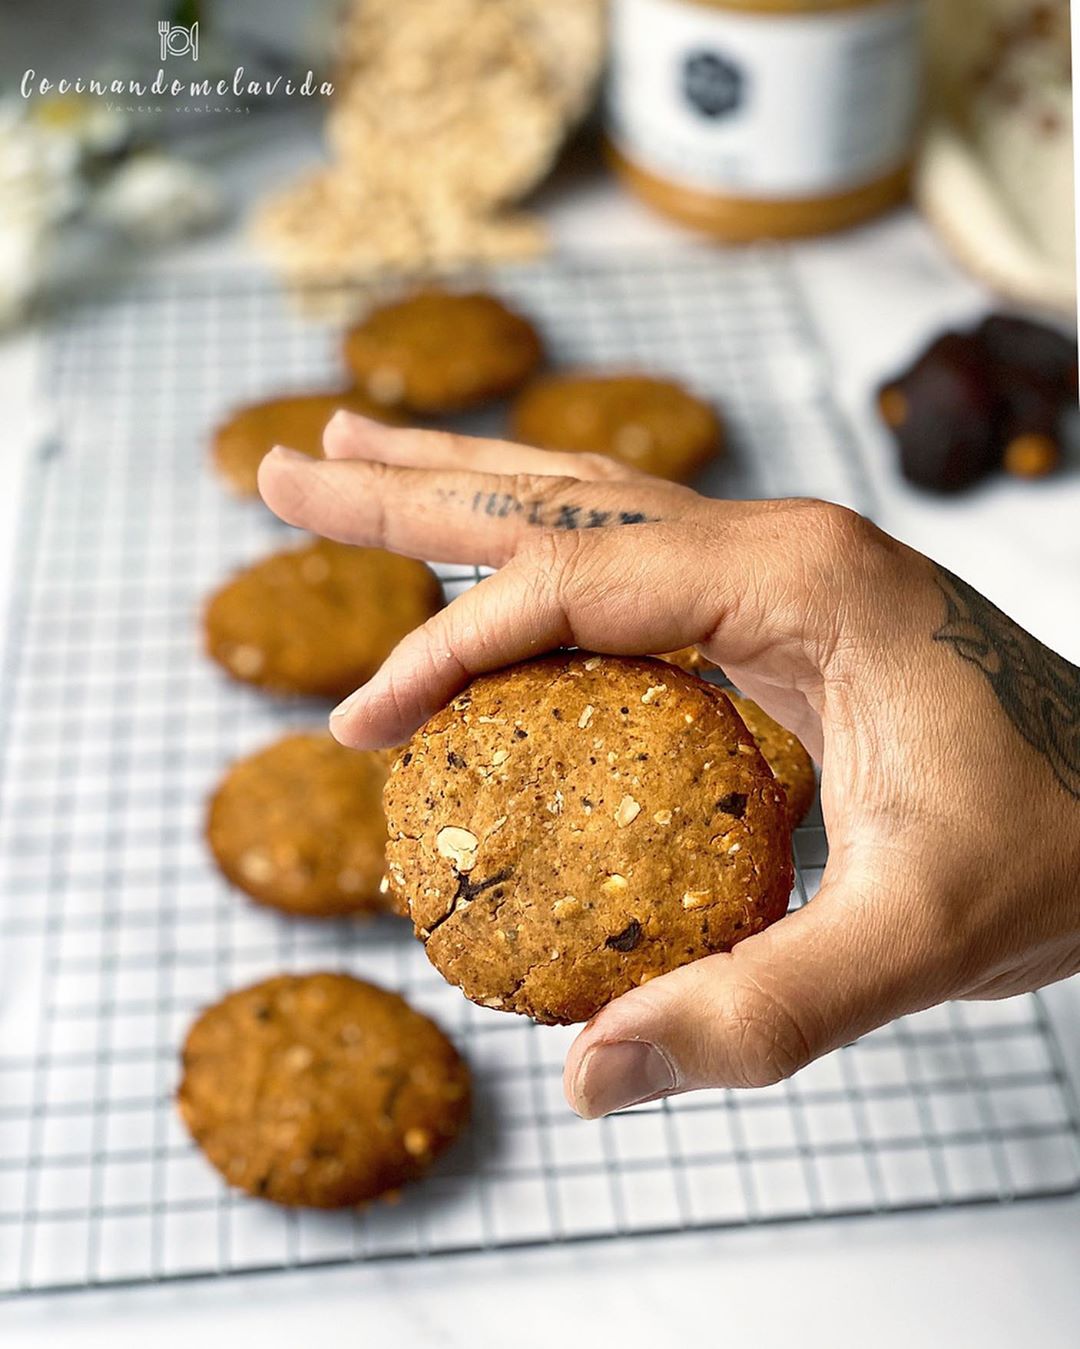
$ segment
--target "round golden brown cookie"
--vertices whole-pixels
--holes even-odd
[[[262,459],[275,445],[283,445],[315,458],[322,458],[322,435],[327,423],[337,410],[341,409],[386,421],[400,421],[397,417],[356,389],[338,392],[290,395],[248,405],[238,409],[213,433],[212,456],[217,470],[234,491],[243,496],[257,496],[257,472]]]
[[[379,889],[384,879],[386,834],[381,795],[388,768],[385,754],[344,749],[325,731],[290,734],[232,765],[210,800],[206,829],[209,846],[225,877],[259,903],[299,916],[326,917],[386,910],[389,906]]]
[[[345,359],[359,387],[380,406],[407,409],[418,414],[447,414],[477,407],[513,392],[533,373],[543,356],[540,338],[531,324],[492,295],[426,291],[374,310],[345,337]]]
[[[333,1208],[362,1204],[419,1176],[460,1131],[468,1119],[470,1096],[468,1068],[439,1028],[396,995],[341,973],[279,976],[232,993],[201,1013],[189,1030],[182,1052],[183,1075],[177,1094],[178,1110],[196,1143],[229,1183],[252,1195],[288,1205]]]
[[[534,381],[517,400],[512,411],[512,438],[540,447],[569,452],[590,452],[604,455],[659,477],[677,481],[686,480],[722,451],[723,428],[714,409],[672,381],[640,375],[593,375],[587,374],[556,374]]]
[[[783,795],[750,735],[721,691],[656,659],[616,659],[578,652],[557,654],[480,677],[418,732],[394,764],[384,794],[389,836],[387,867],[392,892],[402,898],[435,967],[474,1001],[550,1023],[582,1022],[624,991],[696,958],[728,949],[784,914],[792,887],[791,838]]]
[[[234,678],[280,693],[341,698],[369,679],[400,639],[439,609],[443,596],[438,578],[421,562],[377,549],[358,548],[320,539],[299,548],[275,553],[237,574],[211,597],[204,614],[205,650]]]
[[[777,780],[784,789],[792,826],[797,825],[806,815],[814,801],[817,788],[814,766],[811,757],[797,737],[769,716],[754,701],[732,692],[728,697],[754,738]]]

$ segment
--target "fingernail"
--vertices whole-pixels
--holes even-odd
[[[332,721],[345,716],[357,703],[363,691],[362,689],[358,689],[336,706],[330,713],[330,720]]]
[[[271,450],[270,453],[278,457],[293,461],[298,461],[311,462],[311,456],[286,446],[280,445],[274,445]]]
[[[596,1118],[670,1092],[676,1086],[676,1074],[667,1057],[654,1045],[640,1040],[597,1045],[585,1054],[577,1074],[573,1093],[575,1110],[586,1119]]]

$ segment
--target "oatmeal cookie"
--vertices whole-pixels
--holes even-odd
[[[783,915],[793,882],[790,829],[783,794],[745,727],[721,690],[654,658],[619,659],[576,652],[556,654],[480,677],[415,735],[392,769],[384,794],[389,836],[387,867],[391,890],[407,910],[434,966],[473,1001],[556,1024],[583,1021],[627,989],[711,952],[725,951]]]
[[[240,572],[212,596],[203,615],[206,652],[233,677],[277,693],[341,698],[369,679],[399,640],[438,610],[443,596],[438,578],[423,563],[378,549],[358,548],[320,539],[300,548],[277,552]]]
[[[262,459],[274,446],[280,444],[316,458],[322,458],[322,435],[327,423],[337,410],[344,409],[383,421],[400,422],[399,418],[357,390],[290,395],[248,405],[235,410],[213,433],[212,458],[217,471],[229,486],[240,496],[257,496],[257,472]]]
[[[493,296],[481,293],[457,294],[429,289],[374,310],[345,336],[345,358],[359,387],[381,407],[404,408],[419,414],[448,414],[479,406],[513,392],[532,374],[542,359],[542,344],[533,326]]]
[[[687,480],[722,451],[723,427],[714,409],[673,381],[641,375],[601,375],[569,373],[546,376],[535,381],[518,397],[512,412],[512,438],[540,447],[567,452],[599,453],[656,476],[675,481]]]
[[[211,799],[206,824],[207,842],[225,878],[258,902],[297,916],[330,917],[387,910],[383,889],[386,835],[381,796],[388,768],[385,754],[346,749],[324,731],[289,734],[231,766]]]
[[[673,651],[659,654],[657,658],[671,663],[688,672],[698,674],[718,669],[716,665],[701,653],[697,647],[686,647]]]
[[[196,1143],[231,1186],[283,1205],[335,1208],[362,1204],[419,1177],[465,1126],[469,1114],[470,1090],[468,1068],[439,1028],[398,996],[344,974],[318,973],[301,976],[281,975],[232,993],[202,1012],[190,1028],[182,1052],[182,1078],[177,1094],[178,1110]]]
[[[777,780],[784,790],[792,826],[799,824],[807,814],[816,796],[817,786],[813,762],[809,754],[798,738],[768,715],[754,701],[732,692],[728,697],[754,738]]]

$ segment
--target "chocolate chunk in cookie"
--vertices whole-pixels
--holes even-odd
[[[345,359],[360,389],[380,407],[405,409],[418,414],[449,414],[480,406],[513,392],[533,373],[543,358],[542,344],[534,327],[495,297],[481,293],[459,294],[430,290],[374,310],[346,335]]]
[[[387,910],[384,882],[386,832],[381,800],[388,767],[385,754],[346,749],[324,731],[291,734],[232,765],[211,799],[205,830],[210,848],[225,877],[259,903],[299,916],[330,917]]]
[[[722,451],[723,429],[714,409],[673,381],[637,375],[554,374],[533,382],[516,401],[512,414],[513,439],[557,451],[598,453],[662,478],[684,482]]]
[[[277,693],[341,698],[369,679],[399,640],[438,610],[442,599],[441,583],[423,563],[377,549],[358,548],[320,539],[300,548],[276,553],[240,572],[211,597],[203,618],[207,653],[235,678]]]
[[[289,395],[238,408],[213,434],[212,455],[216,469],[235,492],[243,496],[257,496],[257,469],[264,456],[276,445],[282,445],[315,458],[322,458],[322,435],[327,423],[337,410],[342,409],[384,421],[399,421],[393,414],[357,390]]]
[[[249,1194],[286,1205],[334,1208],[361,1204],[419,1177],[460,1132],[469,1117],[470,1092],[468,1068],[439,1028],[398,996],[341,973],[279,976],[232,993],[201,1013],[189,1030],[182,1052],[183,1075],[177,1094],[178,1110],[196,1143],[229,1183]]]
[[[480,677],[416,734],[392,768],[384,794],[390,840],[387,855],[390,888],[403,901],[434,965],[472,1000],[555,1024],[583,1021],[625,990],[711,952],[724,951],[779,918],[786,910],[793,881],[790,826],[782,792],[748,732],[722,691],[657,659],[614,659],[577,652],[560,653]]]

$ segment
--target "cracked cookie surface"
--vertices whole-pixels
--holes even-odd
[[[399,640],[442,607],[442,588],[436,576],[423,563],[378,549],[352,547],[320,538],[300,548],[277,552],[238,573],[211,597],[203,614],[206,652],[234,678],[279,693],[342,698],[369,679]]]
[[[178,1110],[196,1143],[229,1184],[256,1196],[287,1205],[333,1208],[361,1204],[420,1176],[462,1129],[469,1115],[470,1089],[468,1068],[441,1030],[398,996],[342,973],[279,976],[232,993],[202,1012],[190,1028],[182,1052],[183,1075],[177,1094]]]
[[[345,359],[359,387],[381,407],[407,409],[420,414],[448,414],[477,407],[513,392],[532,374],[542,359],[542,344],[534,326],[493,296],[481,293],[459,294],[427,290],[376,309],[345,336]]]
[[[231,765],[211,799],[206,824],[207,842],[225,878],[259,903],[299,916],[333,917],[388,909],[380,888],[384,877],[386,832],[381,799],[388,766],[386,754],[346,749],[324,731],[291,733]]]
[[[559,373],[537,379],[516,399],[511,418],[512,438],[544,448],[567,452],[588,452],[601,454],[658,477],[684,482],[722,451],[722,425],[714,409],[673,381],[641,375],[603,375]]]
[[[344,390],[335,392],[289,395],[247,405],[237,409],[213,431],[212,456],[216,469],[234,491],[241,496],[257,497],[257,472],[262,459],[276,445],[282,445],[315,458],[322,458],[322,435],[328,421],[340,408],[376,419],[398,423],[400,419],[358,390]]]
[[[783,794],[750,735],[722,691],[657,659],[614,659],[578,652],[560,653],[480,677],[418,732],[393,765],[384,794],[388,828],[387,872],[394,897],[408,912],[434,966],[473,1001],[552,1023],[582,1022],[627,989],[696,958],[728,949],[784,914],[793,882],[790,831]]]

